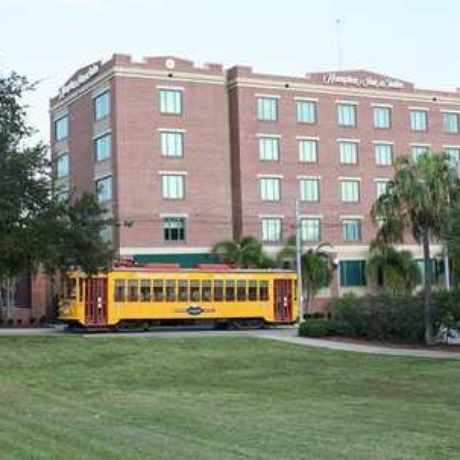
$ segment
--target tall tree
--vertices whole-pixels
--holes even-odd
[[[432,264],[430,248],[430,243],[439,239],[442,233],[444,212],[457,197],[459,184],[456,172],[452,165],[448,156],[443,153],[439,154],[430,152],[415,159],[407,156],[400,157],[395,164],[395,175],[388,185],[387,191],[374,203],[371,213],[375,222],[379,225],[376,240],[384,244],[391,244],[403,241],[405,233],[410,232],[415,240],[422,245],[425,265],[424,290],[424,302],[425,340],[427,344],[432,344],[434,335],[433,324],[432,299]]]
[[[23,102],[23,97],[26,92],[34,90],[34,85],[30,84],[25,77],[13,73],[7,77],[0,76],[0,307],[4,308],[9,317],[14,309],[14,290],[17,278],[26,275],[41,266],[50,271],[65,269],[73,265],[81,265],[90,270],[95,270],[95,266],[107,263],[110,251],[96,231],[106,225],[112,225],[112,220],[104,218],[104,211],[92,196],[84,196],[71,204],[57,200],[52,194],[52,178],[53,166],[47,156],[47,147],[42,143],[33,144],[31,137],[34,131],[26,122],[26,108]]]

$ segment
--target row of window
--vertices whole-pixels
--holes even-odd
[[[271,96],[262,96],[257,98],[257,118],[261,121],[267,121],[278,122],[278,98]],[[337,125],[345,127],[356,127],[358,119],[358,104],[351,102],[342,102],[337,104],[336,108],[337,112]],[[296,114],[297,122],[301,123],[314,124],[317,122],[317,102],[306,100],[296,100]],[[373,127],[380,129],[390,129],[392,126],[392,107],[384,104],[373,106]],[[428,109],[422,108],[409,109],[409,125],[411,130],[417,132],[423,132],[428,131]],[[458,134],[460,130],[459,112],[442,112],[442,120],[443,132],[450,134]]]
[[[264,280],[193,280],[159,279],[131,280],[115,279],[114,298],[115,302],[202,302],[243,301],[269,301],[269,282]]]

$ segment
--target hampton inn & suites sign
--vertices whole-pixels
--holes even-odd
[[[363,77],[358,77],[350,75],[340,75],[333,73],[329,73],[324,75],[323,79],[323,83],[333,85],[339,84],[346,85],[350,85],[360,87],[386,88],[391,89],[401,89],[405,87],[404,83],[398,80],[387,78],[377,78],[369,76]]]

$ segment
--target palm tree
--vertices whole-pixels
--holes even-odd
[[[383,283],[383,289],[387,290],[394,295],[397,294],[410,294],[421,281],[421,274],[418,266],[411,252],[406,250],[399,251],[391,246],[382,245],[377,243],[371,243],[370,254],[367,266],[367,272],[369,277],[377,283],[380,279]]]
[[[371,213],[375,222],[381,224],[375,239],[380,243],[389,244],[403,241],[404,233],[409,231],[417,242],[422,245],[425,265],[424,294],[424,304],[425,340],[427,344],[433,344],[433,315],[431,302],[432,292],[432,271],[430,251],[430,242],[440,238],[443,225],[443,217],[450,204],[451,200],[457,193],[459,183],[456,172],[445,153],[437,154],[431,152],[420,156],[416,159],[406,156],[399,158],[395,165],[396,171],[393,179],[389,183],[386,193],[380,196],[374,204]]]
[[[247,236],[237,240],[227,240],[219,242],[214,245],[211,252],[219,258],[222,262],[241,268],[273,268],[275,265],[274,261],[264,252],[262,244],[258,239],[252,236]]]
[[[333,265],[329,255],[323,248],[330,247],[329,243],[324,242],[319,244],[316,248],[310,248],[301,255],[302,289],[305,294],[305,312],[308,312],[311,304],[320,289],[329,285],[332,279]],[[284,266],[288,264],[292,269],[295,265],[296,255],[296,240],[295,236],[291,236],[286,242],[284,246],[277,255],[277,260],[279,265]]]

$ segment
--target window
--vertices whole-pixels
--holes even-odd
[[[178,90],[161,89],[159,90],[160,112],[164,114],[168,114],[181,115],[183,110],[182,105],[182,91]]]
[[[57,178],[61,178],[66,177],[69,175],[69,156],[68,152],[63,154],[59,155],[57,159],[57,165],[56,170]]]
[[[387,192],[388,188],[389,181],[387,180],[378,180],[374,183],[376,184],[376,198],[380,198],[379,197]]]
[[[271,97],[258,97],[257,102],[257,114],[258,120],[263,121],[277,121],[278,117],[278,102],[277,98]]]
[[[360,199],[360,184],[358,180],[341,180],[341,198],[343,202],[358,202]]]
[[[177,157],[182,157],[183,155],[184,136],[183,133],[169,131],[160,132],[160,148],[162,156]]]
[[[151,298],[151,284],[150,280],[141,280],[140,283],[140,300],[143,302],[150,302]]]
[[[269,285],[268,281],[259,281],[259,297],[260,301],[268,301],[269,299]]]
[[[459,164],[460,160],[460,147],[449,147],[444,149],[446,154],[448,156],[452,166],[455,168],[457,168]]]
[[[185,242],[185,232],[186,222],[185,218],[181,217],[168,217],[163,219],[164,240],[168,242]]]
[[[300,198],[302,201],[315,202],[320,201],[320,183],[319,179],[311,178],[307,179],[302,179],[299,181],[300,187]]]
[[[157,279],[153,281],[153,295],[154,301],[160,302],[164,301],[164,286],[163,280],[161,280]]]
[[[358,164],[358,143],[354,142],[346,141],[339,142],[340,164]]]
[[[94,116],[95,120],[99,120],[109,115],[111,110],[110,91],[107,91],[94,98],[93,102],[94,106]]]
[[[185,181],[183,175],[171,175],[162,175],[162,195],[164,199],[174,199],[178,200],[180,199],[184,199],[185,195]]]
[[[255,280],[249,280],[248,285],[248,300],[251,301],[257,301],[257,291],[258,293],[257,286],[257,281]]]
[[[184,302],[188,302],[188,280],[179,280],[178,283],[178,300]]]
[[[356,122],[356,106],[353,104],[337,104],[337,110],[338,124],[341,126],[355,127],[357,123]]]
[[[265,242],[277,242],[281,241],[282,237],[282,218],[262,218],[262,240]]]
[[[299,140],[298,144],[299,150],[299,161],[302,162],[312,163],[317,162],[318,141],[316,140],[302,139],[304,140]]]
[[[246,301],[246,281],[244,280],[238,280],[237,283],[237,300],[240,301]]]
[[[224,281],[222,280],[214,280],[214,301],[223,301],[224,295]]]
[[[126,286],[125,280],[115,280],[115,284],[114,301],[117,302],[124,302],[125,300],[125,284]]]
[[[212,301],[212,282],[209,280],[203,280],[202,283],[202,299],[204,302],[208,302]]]
[[[112,197],[112,178],[111,176],[107,176],[107,177],[100,179],[95,182],[96,186],[96,191],[99,202],[111,201]]]
[[[376,128],[385,129],[389,129],[391,126],[391,108],[387,107],[374,107],[373,111],[374,119],[374,127]]]
[[[300,225],[301,237],[302,242],[316,242],[321,240],[321,222],[319,218],[303,218]]]
[[[375,157],[376,165],[381,166],[391,166],[393,163],[393,144],[386,144],[380,143],[382,144],[374,144]]]
[[[176,280],[170,280],[170,279],[165,281],[166,293],[166,301],[171,302],[175,302],[176,300]]]
[[[128,280],[128,300],[129,302],[133,302],[138,301],[138,280]]]
[[[190,300],[193,302],[199,302],[200,300],[200,281],[198,280],[191,280],[190,283]]]
[[[280,178],[260,178],[260,189],[261,199],[264,201],[280,201]]]
[[[339,269],[340,273],[340,284],[342,287],[365,286],[366,284],[366,270],[365,272],[366,262],[363,260],[355,260],[351,261],[340,261]]]
[[[359,241],[361,240],[361,219],[343,219],[342,222],[343,239],[350,242]]]
[[[113,239],[112,227],[109,225],[104,225],[101,229],[99,233],[100,237],[104,243],[108,244],[112,243]]]
[[[65,116],[55,121],[55,139],[56,141],[60,141],[67,138],[69,133],[69,120],[68,116]]]
[[[269,161],[278,161],[279,157],[279,139],[274,137],[260,137],[259,140],[259,156],[260,160]]]
[[[412,131],[427,131],[428,125],[428,116],[427,111],[423,110],[411,110],[410,113],[410,127]]]
[[[226,280],[225,285],[225,300],[228,301],[233,301],[235,298],[235,282],[232,280]]]
[[[68,190],[63,190],[56,193],[56,198],[58,202],[60,202],[64,203],[68,201],[70,195]]]
[[[95,155],[95,159],[97,162],[105,160],[111,157],[111,134],[107,134],[95,139],[94,143]]]
[[[297,122],[302,123],[307,123],[312,124],[316,122],[316,103],[312,101],[297,101],[296,105],[297,107]]]
[[[412,160],[417,161],[420,156],[423,155],[428,154],[429,152],[429,147],[425,146],[412,146],[411,149]]]
[[[459,132],[459,114],[455,113],[444,113],[442,114],[443,126],[443,130],[445,133],[454,134],[458,134]]]

